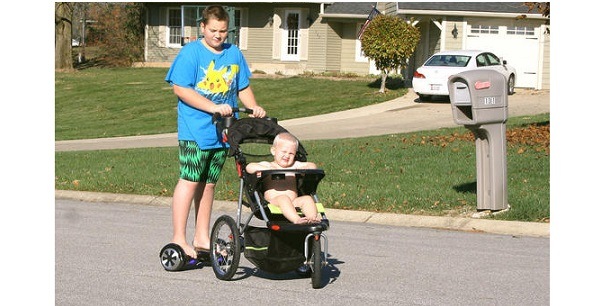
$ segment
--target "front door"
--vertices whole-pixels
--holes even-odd
[[[289,10],[285,12],[285,17],[282,23],[283,28],[282,47],[282,60],[287,61],[299,61],[299,50],[300,38],[299,40],[300,10]]]

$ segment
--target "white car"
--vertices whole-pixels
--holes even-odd
[[[414,73],[412,81],[413,90],[419,95],[419,101],[423,101],[425,97],[434,96],[448,96],[449,94],[447,83],[450,76],[467,70],[484,69],[493,69],[503,74],[507,82],[507,94],[512,95],[514,90],[516,71],[512,66],[507,65],[506,61],[501,59],[493,53],[479,50],[449,50],[434,54],[420,67]]]

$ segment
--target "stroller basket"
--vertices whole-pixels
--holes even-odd
[[[248,226],[245,230],[245,245],[244,254],[247,259],[260,269],[272,273],[284,273],[292,271],[299,267],[305,261],[304,252],[304,240],[307,232],[298,232],[294,233],[273,231],[267,228]]]

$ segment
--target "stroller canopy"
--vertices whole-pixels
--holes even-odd
[[[272,144],[274,139],[279,133],[288,132],[287,130],[272,120],[261,118],[243,118],[234,121],[227,131],[227,141],[230,145],[229,156],[235,156],[239,154],[239,145],[243,143],[265,143]],[[300,141],[296,157],[297,161],[305,162],[307,153]]]

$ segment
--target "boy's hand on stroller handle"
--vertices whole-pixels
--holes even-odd
[[[253,109],[245,108],[234,107],[230,109],[233,111],[229,114],[223,114],[217,111],[213,113],[212,121],[214,125],[221,117],[226,117],[231,115],[234,113],[244,113],[251,114],[253,113]]]
[[[255,107],[248,112],[248,114],[251,116],[249,117],[260,118],[265,118],[266,116],[266,111],[261,107],[257,105]]]
[[[215,104],[211,111],[214,115],[213,116],[218,114],[220,116],[226,117],[232,115],[234,111],[233,107],[227,104]]]

